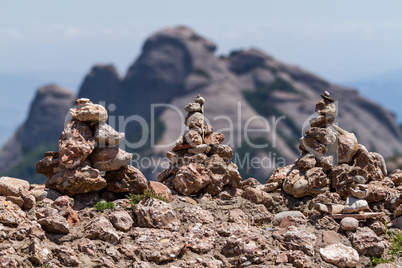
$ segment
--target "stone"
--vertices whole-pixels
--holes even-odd
[[[36,163],[35,168],[36,172],[44,175],[48,178],[50,178],[54,175],[63,171],[64,169],[62,166],[61,168],[59,154],[58,152],[45,152],[44,155],[44,159],[41,160]]]
[[[273,217],[272,224],[275,226],[279,226],[283,219],[287,217],[291,216],[294,218],[306,219],[304,215],[299,211],[286,211],[275,214],[274,219]]]
[[[338,135],[338,139],[337,141],[338,145],[338,149],[337,160],[338,164],[347,164],[352,162],[354,156],[357,152],[359,147],[358,146],[357,140],[354,134],[349,133],[346,135],[347,134],[342,134]]]
[[[29,193],[31,192],[23,190],[22,192],[21,190],[21,196],[24,202],[22,206],[23,211],[24,210],[28,210],[32,208],[35,205],[36,201],[34,196]]]
[[[214,222],[214,218],[211,214],[211,213],[207,211],[196,205],[196,206],[187,207],[187,206],[182,208],[178,210],[177,216],[179,217],[180,221],[185,222],[197,223],[199,222],[203,224],[213,223]]]
[[[99,170],[93,168],[89,166],[85,166],[72,170],[67,170],[63,173],[56,174],[50,179],[46,181],[46,187],[67,195],[72,196],[79,194],[91,192],[100,190],[106,187],[106,181],[100,174]]]
[[[208,145],[204,144],[200,144],[195,147],[189,148],[188,151],[189,154],[201,154],[207,151],[208,147]]]
[[[365,198],[368,202],[372,203],[373,202],[377,202],[385,200],[388,197],[392,195],[397,196],[399,196],[399,192],[395,189],[393,189],[393,182],[387,178],[383,179],[385,180],[379,181],[372,181],[370,182],[366,185],[367,189],[367,194]]]
[[[359,225],[359,223],[357,219],[350,217],[346,217],[341,220],[340,225],[341,229],[345,231],[352,231],[352,232],[356,231]]]
[[[25,212],[21,210],[21,208],[17,205],[9,201],[2,201],[0,198],[0,223],[13,225],[17,225],[24,221],[24,220],[26,216]]]
[[[290,226],[284,235],[284,242],[285,247],[291,250],[300,250],[304,252],[306,254],[310,256],[314,256],[314,248],[317,241],[317,237],[315,235],[307,233],[297,227],[293,226]]]
[[[18,197],[21,196],[21,192],[24,191],[29,191],[30,185],[27,181],[15,178],[7,177],[0,177],[0,195],[10,196],[14,196]]]
[[[185,111],[189,113],[198,112],[202,112],[201,105],[198,103],[189,103],[189,104],[185,106]]]
[[[353,197],[348,197],[346,201],[346,204],[344,208],[343,213],[350,214],[357,213],[361,211],[364,211],[369,210],[368,202],[366,200],[362,199],[357,199]]]
[[[115,171],[110,171],[106,172],[105,177],[107,181],[107,189],[112,192],[121,193],[125,193],[142,194],[148,186],[147,181],[145,177],[140,170],[130,165],[126,165]]]
[[[229,146],[220,144],[221,145],[213,146],[212,147],[211,154],[215,154],[219,155],[222,159],[231,161],[230,160],[233,158],[233,151]]]
[[[360,255],[375,256],[381,256],[386,248],[389,246],[389,243],[383,240],[374,233],[370,228],[366,227],[361,227],[363,228],[358,228],[356,232],[351,236],[351,241],[353,248],[357,250]]]
[[[295,267],[311,267],[311,261],[310,257],[303,253],[302,251],[298,250],[292,250],[288,252],[287,253],[287,257],[290,264],[291,262],[294,266]]]
[[[63,217],[59,215],[52,215],[54,216],[49,216],[38,220],[38,222],[46,232],[57,234],[68,234],[70,231],[69,226],[67,220]]]
[[[315,111],[320,115],[325,115],[335,117],[337,114],[336,107],[335,103],[328,101],[324,100],[320,100],[316,105],[316,107]]]
[[[87,238],[82,238],[78,244],[78,250],[82,252],[91,256],[95,256],[96,245],[90,240]]]
[[[337,232],[330,230],[328,231],[324,231],[322,234],[322,239],[323,243],[332,245],[333,244],[337,244],[341,242],[341,237]]]
[[[115,146],[119,144],[124,138],[125,134],[121,132],[118,132],[112,128],[112,127],[105,123],[101,123],[95,128],[94,137],[95,140],[97,145],[103,147],[107,145],[111,146]]]
[[[204,122],[204,117],[202,113],[199,112],[189,113],[185,120],[185,125],[191,129],[198,129],[202,130],[202,129]]]
[[[338,267],[355,267],[359,262],[359,255],[357,251],[351,247],[346,246],[341,243],[337,243],[320,249],[320,254],[324,261],[335,265]]]
[[[125,211],[113,211],[109,216],[110,221],[116,229],[122,231],[126,232],[130,230],[133,224],[133,221],[130,215]]]
[[[313,154],[318,157],[321,157],[327,153],[327,147],[319,142],[314,138],[306,136],[305,136],[300,139],[300,143],[301,147],[306,149],[309,152]]]
[[[165,198],[170,202],[174,201],[173,200],[172,192],[171,191],[168,187],[163,184],[159,182],[153,181],[149,181],[148,184],[148,188],[152,191],[157,195],[161,196]]]
[[[315,156],[309,152],[301,157],[296,161],[296,166],[300,169],[302,169],[307,170],[315,167],[317,162]]]
[[[319,127],[321,128],[330,126],[334,123],[335,119],[335,117],[334,116],[326,115],[320,115],[310,120],[309,123],[311,127]]]
[[[54,254],[55,254],[62,265],[69,267],[76,267],[80,265],[81,263],[78,259],[73,249],[72,248],[65,245],[61,245],[53,249]]]
[[[24,199],[23,201],[22,197],[12,196],[7,196],[6,199],[6,201],[9,201],[17,205],[18,205],[21,209],[24,203]]]
[[[71,117],[77,120],[84,122],[90,122],[88,123],[96,122],[103,123],[107,121],[108,117],[106,109],[101,105],[97,104],[94,104],[88,99],[81,98],[76,101],[76,107],[70,109],[70,113]]]
[[[379,181],[383,179],[386,175],[386,173],[384,176],[383,158],[379,154],[373,153],[368,152],[368,151],[363,145],[359,145],[359,148],[356,154],[354,161],[354,166],[360,168],[365,171],[368,181]]]
[[[266,207],[269,208],[272,206],[273,200],[271,196],[260,188],[246,187],[243,192],[242,197],[256,204],[262,204]]]
[[[188,247],[193,251],[199,254],[204,254],[210,251],[215,248],[214,247],[215,241],[218,235],[214,230],[206,226],[204,226],[200,223],[195,223],[188,227],[188,231],[186,235],[185,233],[185,238],[188,243]]]
[[[87,224],[85,226],[85,233],[87,238],[92,239],[99,239],[109,243],[114,244],[114,245],[118,243],[120,239],[120,236],[113,226],[105,217],[102,216],[98,218],[93,220]]]
[[[186,142],[189,144],[196,146],[197,145],[201,145],[203,143],[201,135],[196,131],[192,130],[189,130],[185,135],[184,137]]]
[[[162,228],[175,229],[179,224],[176,214],[171,205],[158,199],[152,198],[150,199],[145,199],[141,200],[138,204],[134,206],[133,211],[136,217],[136,221],[140,227],[157,228]]]
[[[95,146],[95,141],[92,135],[92,132],[89,126],[84,123],[77,120],[73,120],[66,124],[63,132],[62,133],[58,144],[60,160],[60,164],[67,169],[72,169],[82,164],[87,157],[91,154]]]
[[[214,145],[216,146],[223,142],[225,137],[224,136],[222,133],[218,132],[215,132],[209,135],[205,136],[204,140],[207,145]]]
[[[399,186],[402,185],[402,171],[399,169],[397,169],[393,171],[389,176],[389,177],[394,183],[397,188]]]
[[[96,148],[91,155],[90,158],[92,165],[92,167],[101,171],[110,171],[117,170],[128,163],[132,159],[132,154],[120,149],[116,147],[109,147],[105,148]]]
[[[45,247],[44,246],[39,239],[35,238],[34,238],[30,244],[29,247],[30,255],[29,260],[35,265],[41,266],[49,260],[50,260],[51,254],[50,250]]]
[[[332,144],[336,142],[337,137],[334,132],[329,128],[325,128],[313,127],[307,130],[306,129],[305,135],[308,137],[314,138],[315,139],[322,144],[327,145],[328,145]]]
[[[209,135],[213,133],[213,126],[207,123],[206,125],[205,123],[203,130],[204,128],[204,135]]]
[[[211,181],[209,176],[203,165],[191,163],[187,166],[182,166],[177,173],[173,180],[174,187],[176,191],[184,195],[189,195],[197,192],[208,185]]]
[[[330,204],[316,203],[315,208],[317,210],[321,212],[321,213],[338,214],[342,213],[343,210],[345,206],[340,204]]]
[[[305,175],[308,182],[308,194],[313,195],[317,195],[324,192],[329,191],[329,185],[330,181],[329,179],[321,167],[315,167],[308,170]]]
[[[182,236],[180,233],[161,229],[145,228],[134,228],[132,234],[136,239],[136,243],[141,249],[144,260],[158,264],[174,261],[185,249],[186,245]]]

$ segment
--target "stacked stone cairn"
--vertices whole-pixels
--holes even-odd
[[[344,213],[344,214],[370,212],[369,203],[374,203],[382,201],[385,207],[394,212],[402,202],[399,192],[395,187],[401,185],[401,175],[399,171],[394,172],[388,178],[384,159],[380,154],[368,151],[363,145],[359,144],[355,135],[346,131],[334,124],[337,113],[336,103],[326,91],[316,106],[317,116],[310,120],[310,128],[305,131],[305,135],[300,140],[301,157],[291,165],[275,170],[265,186],[266,192],[272,192],[281,186],[284,192],[298,198],[309,196],[315,197],[315,208],[322,213],[329,213],[333,214]],[[402,213],[402,206],[398,210]]]
[[[184,123],[189,128],[184,135],[177,140],[176,145],[171,151],[166,153],[171,165],[158,176],[158,181],[168,186],[174,193],[178,193],[184,195],[190,195],[200,193],[207,193],[215,195],[223,191],[225,186],[236,188],[240,187],[241,181],[241,177],[235,164],[231,162],[233,155],[233,151],[229,146],[221,144],[224,140],[224,135],[219,132],[213,132],[213,127],[209,124],[204,124],[204,111],[205,99],[198,94],[193,103],[189,103],[185,108],[188,113]]]
[[[146,178],[139,170],[128,164],[133,155],[117,147],[124,138],[126,134],[118,132],[106,123],[108,116],[107,111],[102,105],[94,104],[88,99],[82,98],[76,101],[76,106],[71,108],[67,117],[64,130],[61,135],[58,145],[59,152],[46,152],[43,159],[36,164],[36,171],[47,176],[46,187],[66,195],[73,196],[86,193],[99,191],[106,188],[108,192],[115,193],[142,193],[148,187]]]

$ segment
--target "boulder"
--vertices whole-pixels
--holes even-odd
[[[87,238],[92,239],[99,239],[112,244],[116,244],[120,241],[120,236],[113,226],[105,217],[102,216],[98,218],[93,220],[87,224],[85,226],[85,233]]]
[[[171,205],[158,199],[152,198],[150,199],[145,199],[141,200],[138,204],[134,206],[133,211],[136,216],[137,222],[140,227],[157,228],[162,228],[175,229],[179,225],[179,221],[177,219],[176,214]]]
[[[207,171],[206,171],[204,166],[201,164],[190,163],[189,165],[180,167],[173,180],[174,188],[176,191],[184,195],[189,195],[197,192],[208,185],[211,181],[211,179],[208,175]]]
[[[366,227],[361,227],[363,228],[358,228],[356,232],[351,236],[351,241],[353,248],[357,250],[360,255],[375,256],[381,256],[386,248],[389,246],[389,243],[377,236],[370,228]]]
[[[25,180],[17,179],[18,178],[4,177],[0,177],[0,195],[10,196],[14,196],[18,197],[21,196],[21,192],[25,191],[29,191],[30,187],[30,183]]]
[[[55,215],[49,216],[38,220],[38,222],[46,232],[57,234],[68,234],[70,231],[69,226],[67,220],[63,217],[57,214]]]

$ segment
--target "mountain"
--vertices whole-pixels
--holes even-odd
[[[314,112],[315,104],[326,89],[337,102],[339,114],[337,120],[338,126],[355,133],[360,143],[365,145],[369,150],[378,152],[387,157],[402,153],[401,133],[392,113],[373,102],[359,95],[357,91],[330,83],[303,69],[280,61],[260,51],[251,49],[235,51],[226,56],[216,57],[216,44],[185,27],[177,27],[159,31],[147,39],[143,46],[141,55],[130,67],[125,76],[121,77],[112,65],[96,65],[85,78],[78,95],[101,103],[107,107],[109,114],[109,124],[119,131],[125,132],[127,140],[121,144],[127,150],[139,154],[145,160],[132,163],[139,166],[149,180],[155,179],[162,168],[157,164],[160,159],[182,133],[181,125],[184,118],[180,116],[180,112],[184,113],[184,106],[199,93],[206,99],[205,114],[217,131],[221,131],[225,136],[225,143],[237,148],[235,159],[244,177],[254,177],[261,181],[265,181],[276,166],[292,162],[298,157],[298,141]],[[13,148],[7,147],[2,150],[3,154],[15,152]],[[40,128],[45,128],[47,123],[38,121]],[[151,134],[157,146],[152,146]],[[257,166],[251,164],[254,160],[258,162]],[[58,137],[53,140],[45,139],[55,143]],[[64,105],[67,111],[68,101]],[[62,119],[57,122],[62,126]]]

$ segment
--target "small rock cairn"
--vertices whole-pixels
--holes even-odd
[[[272,192],[281,186],[286,193],[298,198],[309,196],[316,197],[316,209],[325,213],[356,213],[362,211],[370,211],[368,203],[388,200],[386,204],[394,209],[399,205],[401,199],[394,185],[399,186],[401,182],[399,173],[391,174],[391,179],[387,177],[387,171],[383,157],[379,153],[369,152],[363,145],[358,144],[356,136],[333,124],[337,113],[337,108],[329,93],[325,92],[321,99],[316,105],[315,111],[318,115],[309,122],[311,127],[305,131],[305,135],[300,140],[301,157],[296,160],[294,164],[275,170],[265,186],[266,192]]]
[[[176,145],[171,151],[167,152],[167,156],[170,161],[170,166],[158,176],[158,181],[168,186],[172,191],[184,195],[190,195],[202,192],[215,195],[221,192],[225,186],[237,188],[240,187],[241,179],[237,166],[231,162],[233,155],[233,151],[229,146],[221,144],[224,139],[224,135],[219,132],[213,132],[213,127],[209,124],[204,124],[204,111],[205,99],[198,94],[193,103],[189,103],[185,108],[188,113],[184,123],[189,128],[184,135],[177,140]]]
[[[36,164],[36,171],[44,175],[49,178],[46,182],[46,187],[48,188],[70,196],[86,193],[98,191],[106,188],[109,192],[116,193],[142,193],[147,187],[147,181],[143,174],[137,169],[132,166],[128,165],[133,155],[117,147],[117,146],[124,138],[126,134],[118,132],[106,123],[108,116],[106,109],[102,106],[97,104],[93,104],[89,99],[81,98],[76,101],[76,106],[70,109],[68,118],[65,123],[65,127],[58,143],[59,152],[46,152],[43,159]]]

